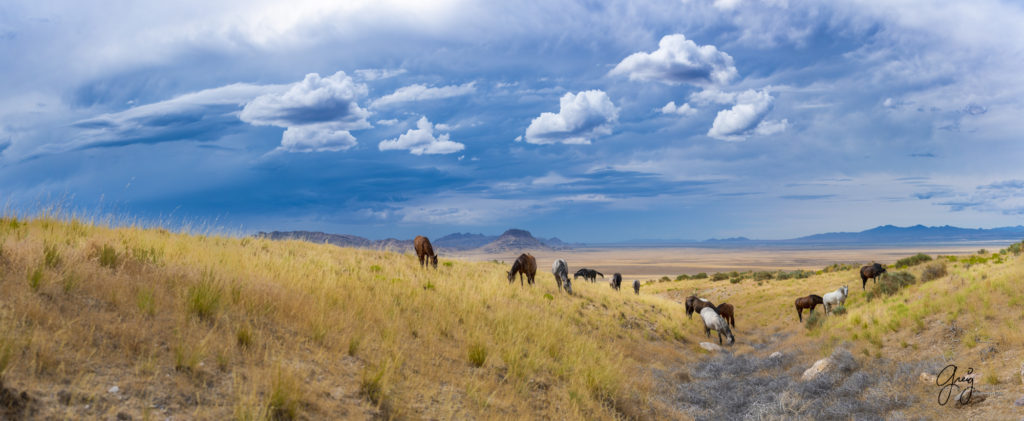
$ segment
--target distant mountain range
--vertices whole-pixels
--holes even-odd
[[[451,234],[430,241],[437,250],[452,250],[461,251],[479,249],[485,252],[494,253],[522,250],[561,250],[573,247],[555,237],[548,239],[540,239],[533,237],[530,232],[519,229],[510,229],[498,236],[486,236],[482,234],[458,233]],[[413,240],[401,240],[390,238],[383,240],[371,240],[359,236],[343,234],[330,234],[321,232],[301,231],[274,231],[272,232],[259,232],[254,236],[276,240],[295,239],[318,243],[326,243],[342,247],[385,249],[399,252],[413,249]]]
[[[948,226],[929,227],[921,225],[906,227],[886,225],[858,232],[833,232],[781,240],[759,240],[740,237],[699,241],[689,240],[633,240],[614,243],[594,244],[566,243],[556,237],[546,239],[534,237],[528,230],[510,229],[498,236],[467,233],[454,233],[432,240],[433,246],[438,249],[458,251],[475,250],[491,253],[524,250],[561,250],[591,246],[614,247],[652,246],[723,247],[821,246],[846,247],[912,244],[999,241],[1019,241],[1024,239],[1024,226],[1003,227],[988,229],[973,229]],[[391,238],[380,240],[370,240],[361,236],[305,231],[259,232],[256,236],[277,240],[284,239],[296,239],[319,243],[327,243],[344,247],[383,249],[402,251],[413,249],[412,239],[402,240]]]

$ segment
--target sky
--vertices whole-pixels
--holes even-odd
[[[464,232],[496,234],[512,227],[575,242],[610,242],[635,239],[790,238],[824,232],[864,230],[879,225],[949,225],[984,228],[1024,224],[1024,4],[1008,1],[802,1],[798,0],[494,1],[110,1],[12,1],[0,3],[0,197],[7,213],[28,214],[55,205],[80,214],[106,214],[169,225],[209,224],[245,233],[274,230],[310,230],[360,235],[374,239]]]

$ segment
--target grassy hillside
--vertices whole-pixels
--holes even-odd
[[[160,229],[114,228],[44,218],[29,220],[0,219],[0,365],[4,386],[12,393],[28,392],[30,410],[40,417],[131,415],[136,418],[160,418],[169,415],[216,419],[376,417],[506,418],[534,417],[583,419],[672,416],[652,400],[649,377],[635,373],[665,363],[682,363],[678,349],[684,340],[675,303],[660,297],[611,291],[606,284],[576,284],[577,297],[560,295],[543,261],[534,287],[507,284],[504,264],[442,261],[437,271],[420,269],[414,256],[288,241],[177,234]]]
[[[649,283],[638,297],[630,291],[613,292],[606,283],[575,282],[573,298],[559,293],[543,260],[534,287],[507,284],[504,264],[442,260],[437,271],[420,269],[414,256],[290,241],[172,233],[162,229],[114,228],[48,218],[24,220],[0,217],[0,418],[30,415],[36,418],[115,418],[119,413],[137,419],[191,418],[204,419],[454,418],[463,419],[677,419],[695,415],[691,382],[711,383],[726,365],[741,380],[763,369],[793,381],[815,360],[846,348],[866,371],[894,361],[955,361],[983,373],[978,385],[990,392],[1018,388],[1024,336],[1017,327],[1024,318],[1024,260],[1011,252],[939,259],[903,269],[918,281],[868,301],[854,266],[837,265],[804,278],[780,279],[757,274]],[[687,321],[680,301],[693,293],[737,306],[737,342],[726,359],[711,356],[697,345],[706,340],[698,317]],[[845,284],[851,287],[844,313],[811,325],[797,323],[793,299],[812,293],[823,294]],[[887,379],[883,389],[912,399],[888,410],[935,415],[934,388],[917,382],[917,372],[902,368],[900,378]],[[839,398],[804,394],[804,404],[790,402],[782,414],[815,416],[810,404]],[[987,403],[964,413],[973,416],[1007,415]],[[947,272],[921,283],[923,272],[941,263]],[[866,400],[859,389],[846,387],[844,399]],[[785,352],[784,364],[763,362],[774,351]],[[711,396],[712,402],[730,402],[723,396]]]

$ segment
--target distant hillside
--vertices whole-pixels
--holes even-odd
[[[457,250],[466,250],[479,248],[498,239],[498,236],[487,236],[482,234],[460,233],[453,233],[431,241],[434,246],[440,248],[445,248]]]
[[[260,232],[255,235],[258,238],[266,238],[274,240],[282,240],[293,239],[306,241],[321,244],[325,243],[343,247],[381,249],[390,250],[399,252],[413,249],[413,240],[400,240],[392,238],[381,240],[370,240],[359,236],[343,234],[330,234],[321,232],[301,231],[273,231],[271,232]]]
[[[818,234],[784,241],[791,242],[836,243],[898,243],[943,242],[1010,240],[1019,240],[1024,237],[1024,226],[994,228],[990,229],[972,229],[949,226],[926,227],[921,224],[908,227],[899,227],[891,225],[885,225],[859,232],[842,232]]]
[[[525,250],[552,250],[553,248],[534,238],[530,232],[519,229],[509,229],[495,240],[483,246],[481,250],[491,253],[499,253],[508,251]]]

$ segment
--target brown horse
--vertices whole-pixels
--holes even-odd
[[[692,319],[692,315],[695,311],[698,315],[703,308],[708,307],[715,309],[715,305],[709,301],[705,299],[700,298],[694,295],[688,296],[685,302],[686,312],[688,318]]]
[[[421,267],[425,267],[429,262],[435,269],[437,268],[438,258],[434,251],[428,238],[423,236],[416,236],[414,240],[414,247]]]
[[[521,287],[523,284],[523,274],[527,275],[527,280],[528,284],[533,285],[537,267],[535,258],[531,255],[527,253],[522,253],[513,264],[510,271],[507,272],[508,282],[512,283],[516,274],[518,273],[521,281]]]
[[[874,279],[877,285],[877,280],[882,274],[886,273],[886,269],[881,265],[877,263],[873,263],[873,265],[869,266],[863,266],[860,270],[860,275],[862,279],[862,289],[866,289],[866,283],[868,279]]]
[[[805,297],[796,298],[795,302],[795,306],[800,322],[802,322],[802,309],[809,309],[809,313],[813,312],[814,308],[821,303],[823,306],[823,297],[813,294],[810,295]]]
[[[732,327],[735,328],[734,306],[727,303],[723,303],[718,305],[716,309],[721,316],[726,320],[731,323]]]

